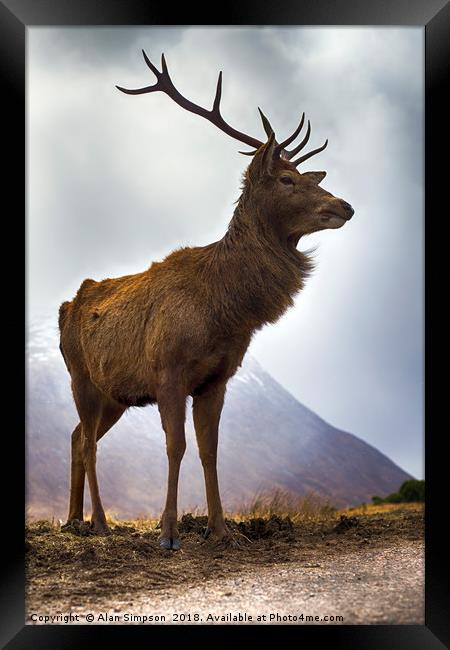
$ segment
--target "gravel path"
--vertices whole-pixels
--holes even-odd
[[[80,606],[71,608],[72,613],[79,616],[79,623],[86,624],[86,614],[91,613],[95,616],[92,624],[163,623],[206,623],[337,624],[424,624],[424,546],[422,541],[405,541],[374,549],[361,549],[355,552],[322,558],[319,563],[293,562],[246,570],[237,575],[211,580],[192,586],[173,586],[137,597],[135,593],[127,600],[106,601],[93,612]],[[127,619],[126,614],[136,617],[160,617],[151,619]],[[98,620],[99,613],[110,619]]]

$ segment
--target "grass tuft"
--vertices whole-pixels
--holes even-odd
[[[233,512],[226,513],[226,517],[238,521],[244,521],[253,518],[269,518],[274,515],[282,517],[289,517],[293,523],[307,521],[318,521],[336,517],[337,510],[328,500],[313,492],[308,493],[304,496],[299,496],[285,490],[280,489],[268,492],[262,491],[256,494],[250,502],[244,503]]]

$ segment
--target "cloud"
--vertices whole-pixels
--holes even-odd
[[[303,247],[319,243],[317,270],[294,306],[278,323],[259,332],[252,343],[253,353],[270,372],[300,400],[334,425],[351,431],[380,448],[411,473],[422,476],[423,405],[422,401],[423,327],[423,30],[414,28],[89,28],[29,28],[28,58],[28,300],[30,317],[56,312],[59,302],[72,297],[84,277],[102,278],[141,271],[179,245],[203,245],[222,237],[239,194],[240,178],[248,160],[236,153],[241,146],[201,119],[182,110],[161,93],[132,98],[116,91],[115,84],[133,87],[151,84],[153,76],[141,57],[141,47],[158,64],[161,51],[165,51],[175,85],[192,100],[207,106],[212,103],[218,71],[223,70],[223,116],[237,128],[263,138],[256,107],[261,106],[282,138],[290,134],[304,110],[312,124],[311,148],[329,139],[328,149],[304,164],[304,170],[325,169],[328,174],[323,187],[354,204],[356,215],[344,229],[312,236]]]

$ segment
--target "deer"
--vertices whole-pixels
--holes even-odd
[[[296,249],[301,238],[319,230],[341,228],[354,214],[353,206],[320,187],[326,171],[298,171],[298,166],[327,147],[328,139],[323,146],[296,157],[305,147],[311,134],[310,120],[303,141],[288,150],[304,126],[305,112],[293,134],[279,143],[267,117],[258,109],[267,138],[263,142],[230,126],[221,115],[222,75],[220,71],[211,111],[183,97],[173,84],[163,53],[160,71],[142,50],[145,62],[157,79],[155,84],[137,89],[115,88],[131,96],[161,91],[188,112],[201,116],[227,135],[252,148],[252,159],[244,173],[241,193],[224,237],[209,245],[176,249],[161,261],[155,261],[144,272],[101,280],[85,279],[72,301],[63,302],[59,310],[60,349],[71,380],[71,390],[80,421],[71,435],[70,497],[67,524],[83,520],[84,486],[87,475],[92,507],[90,526],[94,534],[105,535],[110,533],[100,496],[96,470],[97,444],[128,408],[156,404],[165,436],[168,464],[167,496],[160,522],[159,545],[164,549],[178,551],[181,545],[177,521],[178,478],[186,447],[185,434],[186,403],[192,397],[193,420],[205,485],[208,516],[204,537],[234,545],[239,543],[226,525],[219,489],[217,466],[219,424],[228,382],[240,366],[254,334],[266,324],[275,323],[291,305],[314,268],[310,253]]]

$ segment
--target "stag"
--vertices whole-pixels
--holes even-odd
[[[293,298],[302,288],[313,267],[310,257],[296,248],[300,238],[319,230],[341,228],[355,213],[348,203],[318,186],[327,173],[322,171],[298,172],[298,165],[326,148],[327,144],[296,157],[308,142],[311,130],[309,120],[305,136],[297,146],[288,149],[303,129],[305,114],[290,137],[278,143],[269,121],[259,109],[267,139],[263,142],[233,128],[221,116],[222,72],[219,76],[212,110],[203,108],[181,95],[173,84],[163,54],[160,72],[143,51],[145,61],[156,77],[156,84],[137,89],[116,88],[129,96],[162,91],[185,110],[201,116],[233,138],[253,148],[251,161],[244,174],[242,191],[226,233],[220,240],[205,246],[179,248],[141,273],[99,281],[87,279],[82,283],[74,299],[61,305],[59,315],[61,351],[71,378],[72,391],[80,422],[72,433],[71,450],[71,482],[68,521],[83,520],[84,482],[87,475],[92,505],[91,527],[99,534],[107,534],[108,528],[100,496],[96,472],[96,444],[130,407],[157,404],[166,438],[168,465],[167,499],[161,519],[159,543],[163,548],[175,550],[181,548],[177,526],[177,496],[180,465],[185,451],[185,417],[187,396],[192,396],[193,419],[204,476],[208,510],[208,523],[205,535],[234,543],[225,523],[220,496],[216,465],[219,424],[227,383],[241,364],[253,334],[265,324],[274,323],[293,303]]]

